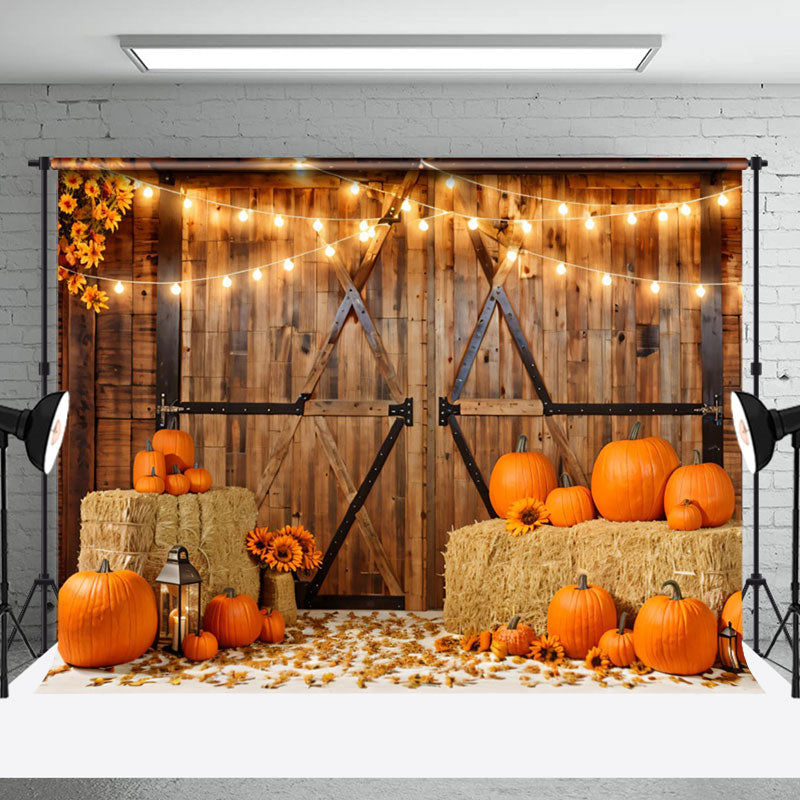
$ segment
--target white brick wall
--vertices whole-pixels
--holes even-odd
[[[23,405],[38,397],[38,173],[26,166],[26,159],[41,156],[447,156],[749,156],[757,152],[771,162],[762,177],[762,324],[763,393],[766,403],[781,406],[798,402],[800,365],[796,357],[800,329],[800,86],[717,86],[477,85],[160,85],[143,82],[135,85],[59,86],[32,85],[0,86],[0,345],[1,396]],[[788,580],[790,505],[790,462],[785,442],[770,469],[762,475],[763,565],[783,601]],[[38,479],[17,445],[12,445],[12,568],[15,602],[38,569]],[[751,217],[750,176],[745,174],[745,271],[749,275]],[[746,324],[744,364],[749,364],[750,328]],[[745,288],[745,319],[750,312],[751,290]],[[745,569],[749,572],[749,547],[745,547]]]

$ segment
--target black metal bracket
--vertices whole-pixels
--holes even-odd
[[[543,407],[543,416],[566,415],[611,416],[652,416],[656,415],[669,416],[684,416],[689,415],[712,416],[717,425],[722,424],[723,408],[719,401],[719,395],[714,395],[714,405],[685,403],[552,403]]]
[[[410,427],[414,425],[413,397],[407,397],[402,403],[396,404],[390,404],[388,408],[388,417],[398,417],[402,419],[405,425]]]
[[[461,408],[460,404],[452,404],[447,397],[441,396],[440,395],[438,403],[438,424],[441,426],[447,426],[451,415],[461,413]]]

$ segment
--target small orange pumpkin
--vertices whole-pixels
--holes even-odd
[[[595,518],[596,511],[590,490],[584,486],[573,486],[568,475],[565,472],[562,476],[562,486],[552,490],[546,498],[545,505],[550,512],[550,520],[552,525],[560,527],[569,527]]]
[[[184,474],[190,480],[190,491],[193,493],[203,493],[209,490],[212,484],[212,478],[209,471],[200,467],[196,461],[194,467],[186,470]]]
[[[723,525],[731,519],[735,509],[735,491],[730,477],[721,466],[715,463],[702,463],[699,450],[694,450],[694,464],[677,468],[671,475],[665,487],[664,504],[666,512],[687,498],[699,509],[701,516],[701,527],[715,527]]]
[[[678,531],[694,531],[699,529],[702,524],[702,517],[700,509],[691,501],[688,498],[679,504],[669,509],[667,513],[667,521],[670,529]]]
[[[182,643],[183,654],[189,659],[193,661],[202,661],[210,659],[216,656],[218,652],[218,643],[216,637],[209,631],[205,631],[201,629],[198,634],[188,634],[184,639]]]
[[[620,667],[627,667],[636,659],[633,637],[633,630],[625,627],[627,612],[621,612],[618,627],[606,631],[601,637],[598,644],[599,649],[606,654],[614,665]]]
[[[578,584],[569,585],[558,590],[549,604],[547,615],[547,634],[558,636],[569,658],[583,659],[591,648],[596,646],[605,631],[616,626],[617,619],[615,606],[611,595],[601,587],[588,585],[586,574],[580,574]]]
[[[262,608],[260,611],[262,618],[261,630],[259,636],[262,641],[272,643],[279,643],[284,640],[285,630],[285,622],[281,613],[277,610]]]
[[[195,451],[193,438],[188,432],[170,427],[157,431],[153,436],[152,447],[164,454],[167,473],[172,472],[173,465],[177,465],[181,472],[191,468],[195,460]],[[171,425],[176,424],[172,421]]]
[[[511,618],[508,624],[500,626],[493,635],[493,640],[506,643],[508,655],[527,655],[532,642],[536,637],[534,629],[528,625],[519,622],[520,616],[516,615]]]
[[[163,479],[166,474],[166,468],[164,454],[154,449],[151,441],[148,439],[144,450],[136,453],[133,464],[132,476],[134,487],[138,479],[144,477],[150,477],[153,473]]]
[[[176,496],[188,493],[190,489],[190,483],[189,478],[179,472],[178,465],[173,463],[172,472],[166,476],[165,485],[165,489],[167,493]]]
[[[523,498],[533,498],[543,503],[548,494],[557,487],[557,479],[555,469],[549,459],[542,453],[527,451],[528,438],[524,435],[519,435],[515,452],[502,455],[495,464],[491,474],[489,488],[491,504],[499,517],[507,517],[509,507],[515,502]]]
[[[203,620],[203,628],[214,634],[221,648],[249,646],[258,637],[262,627],[262,616],[254,599],[246,594],[236,595],[234,590],[228,586],[222,594],[216,596],[207,604]]]
[[[719,621],[719,630],[721,631],[724,626],[728,625],[733,628],[737,635],[737,642],[736,653],[740,665],[746,664],[743,646],[742,603],[742,594],[741,590],[732,594],[726,601],[723,607]]]
[[[151,474],[139,477],[134,483],[134,490],[141,493],[149,493],[162,494],[165,489],[165,482],[161,477],[156,474],[155,467],[151,467]]]

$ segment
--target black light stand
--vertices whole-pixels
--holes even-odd
[[[769,163],[756,154],[749,161],[753,174],[753,318],[752,322],[753,356],[750,369],[753,380],[753,396],[759,397],[759,380],[762,369],[759,348],[759,301],[760,279],[759,274],[760,220],[760,170]],[[759,591],[763,589],[772,607],[776,621],[781,622],[781,613],[765,577],[760,572],[759,500],[759,475],[757,471],[753,475],[753,558],[751,575],[745,580],[742,590],[742,602],[751,586],[753,591],[753,651],[762,656],[760,646]]]

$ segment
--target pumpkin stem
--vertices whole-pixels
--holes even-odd
[[[581,573],[579,576],[577,588],[579,590],[587,590],[588,588],[587,576],[585,573]]]
[[[694,449],[693,452],[693,461],[694,465],[699,465],[702,463],[702,459],[700,451],[698,449]]]
[[[515,630],[517,627],[520,620],[520,615],[514,615],[509,622],[507,626],[507,630]]]
[[[154,467],[151,467],[151,471],[150,476],[152,477],[156,477],[156,475]]]
[[[677,582],[673,580],[669,580],[664,582],[661,588],[662,590],[668,586],[670,586],[673,591],[673,595],[672,599],[677,600],[684,600],[679,586]]]
[[[516,448],[516,452],[527,452],[528,448],[528,439],[526,435],[522,434],[518,438]]]
[[[619,622],[618,633],[620,635],[624,635],[625,629],[625,621],[627,616],[627,612],[623,611],[620,616]]]
[[[198,469],[199,468],[199,464],[196,460],[194,463],[194,469]]]
[[[231,598],[231,599],[235,597],[235,591],[232,587],[228,587],[224,589],[224,593],[227,598]]]
[[[180,471],[177,464],[173,464],[173,474],[180,474]]]
[[[570,478],[568,474],[564,472],[561,477],[561,481],[562,487],[567,488],[571,487],[572,483]]]
[[[686,506],[688,506],[692,504],[690,499],[688,498],[687,498],[683,501],[683,505]]]
[[[629,439],[634,440],[638,439],[640,433],[642,428],[642,424],[640,421],[636,421],[633,425],[629,433]]]
[[[145,451],[148,452],[153,452],[154,450],[153,451],[152,441],[149,439],[146,440],[146,444]]]
[[[108,573],[113,572],[111,571],[108,559],[103,559],[99,568],[97,571],[99,573]]]

